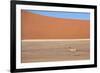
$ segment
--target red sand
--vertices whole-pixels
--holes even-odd
[[[69,19],[54,18],[54,17],[43,16],[38,14],[33,14],[29,12],[25,11],[22,10],[21,15],[22,19],[21,17],[22,23],[21,21],[22,25],[22,40],[27,39],[80,39],[89,38],[90,36],[90,22],[86,20]]]

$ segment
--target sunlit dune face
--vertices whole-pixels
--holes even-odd
[[[23,10],[21,12],[21,22],[22,26],[21,24],[22,30],[22,40],[27,39],[83,39],[90,38],[90,21],[88,20],[72,19],[68,19],[60,18],[45,16],[33,13]]]

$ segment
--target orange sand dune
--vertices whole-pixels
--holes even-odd
[[[27,39],[80,39],[89,38],[90,36],[90,22],[87,20],[70,19],[65,19],[50,17],[37,14],[33,14],[29,12],[25,11],[22,10],[21,14],[21,18],[22,22],[21,21],[22,25],[22,40]]]

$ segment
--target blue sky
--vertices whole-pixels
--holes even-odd
[[[26,10],[28,11],[35,14],[38,14],[46,16],[58,18],[62,18],[67,19],[67,18],[74,19],[86,20],[90,20],[90,13],[82,12],[71,12],[57,11],[50,11],[36,10]]]

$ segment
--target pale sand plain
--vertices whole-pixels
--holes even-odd
[[[37,40],[39,41],[34,40],[28,41],[22,40],[22,48],[21,52],[22,50],[21,54],[22,53],[21,55],[22,63],[41,62],[56,61],[67,61],[71,60],[69,61],[74,60],[86,60],[90,58],[90,41],[89,39],[85,40],[87,39],[83,40],[84,39],[80,40],[82,39],[79,40],[75,39],[77,40],[71,39],[73,40],[60,40],[52,41],[54,40],[50,41],[49,40],[47,41],[43,40],[41,41]]]

